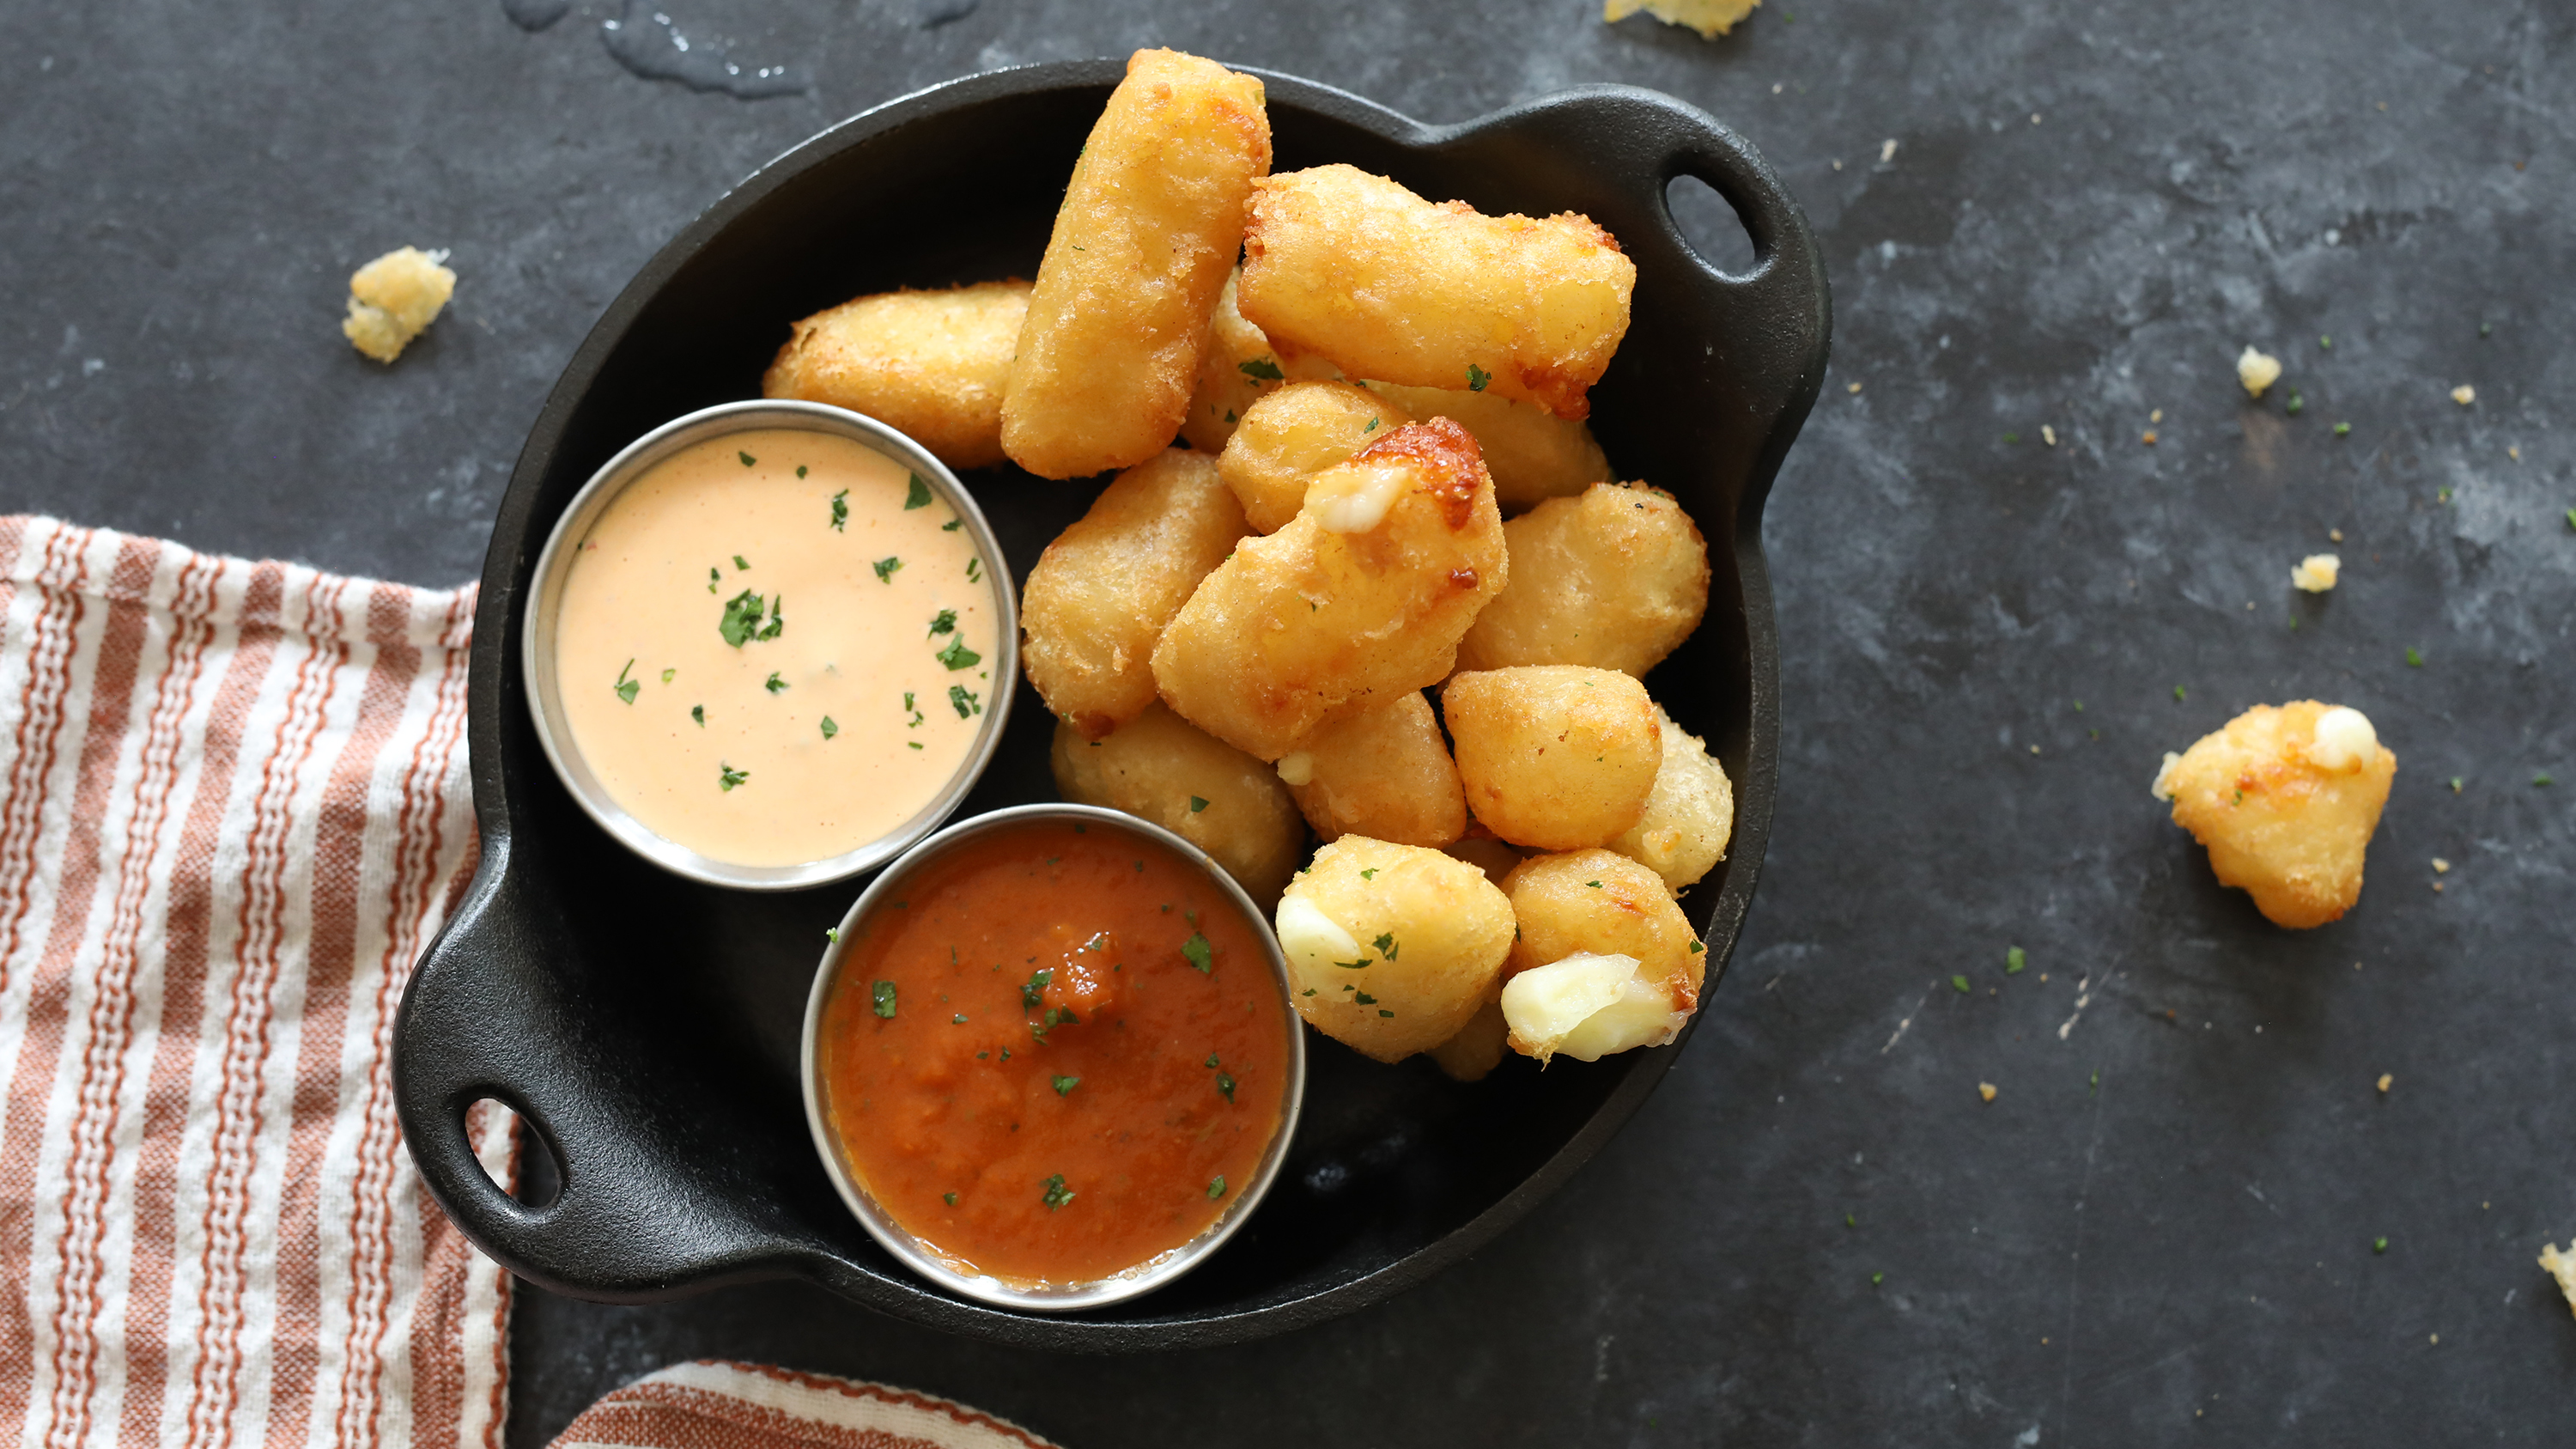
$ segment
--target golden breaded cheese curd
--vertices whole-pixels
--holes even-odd
[[[1400,428],[1310,484],[1302,514],[1273,535],[1245,539],[1202,583],[1165,630],[1152,659],[1163,700],[1204,730],[1263,759],[1277,760],[1335,710],[1358,699],[1387,699],[1434,684],[1452,669],[1456,641],[1507,578],[1501,522],[1472,437],[1454,423],[1439,421]]]
[[[1388,704],[1336,713],[1277,762],[1276,769],[1318,835],[1327,843],[1348,833],[1404,844],[1443,848],[1461,839],[1468,821],[1459,777],[1429,702],[1418,692],[1410,692]]]
[[[1543,1061],[1560,1052],[1584,1060],[1672,1040],[1695,1009],[1704,977],[1705,953],[1689,923],[1656,873],[1608,850],[1590,850],[1533,857],[1503,882],[1517,923],[1500,999],[1515,1050]]]
[[[1116,809],[1173,831],[1214,858],[1259,905],[1274,901],[1294,870],[1306,844],[1305,827],[1294,803],[1269,767],[1199,732],[1158,704],[1102,740],[1090,740],[1060,720],[1053,739],[1050,764],[1061,796],[1067,801]]]
[[[1309,484],[1318,473],[1344,462],[1391,431],[1415,420],[1402,406],[1344,382],[1299,381],[1286,384],[1250,405],[1217,459],[1220,476],[1242,504],[1246,518],[1258,533],[1275,533],[1298,515]]]
[[[1276,931],[1289,964],[1294,1003],[1302,1017],[1324,1034],[1384,1063],[1449,1043],[1492,997],[1513,937],[1513,915],[1504,894],[1476,868],[1435,850],[1347,836],[1321,848],[1281,895],[1275,914]]]
[[[1689,516],[1668,493],[1643,485],[1598,484],[1572,498],[1552,500],[1503,525],[1513,568],[1511,584],[1479,618],[1459,647],[1461,669],[1562,664],[1619,670],[1641,677],[1692,634],[1705,614],[1711,577],[1705,541]]]
[[[1734,807],[1731,784],[1721,765],[1707,753],[1703,740],[1684,732],[1658,704],[1655,708],[1663,754],[1644,813],[1635,825],[1609,843],[1612,849],[1655,870],[1676,894],[1700,880],[1723,858],[1731,835]]]
[[[1000,418],[1013,352],[1026,314],[1031,284],[1011,278],[932,291],[907,289],[859,297],[798,321],[762,379],[763,397],[821,402],[873,417],[909,435],[954,470],[979,468],[1001,463]]]
[[[1236,304],[1237,277],[1229,274],[1212,312],[1209,341],[1201,360],[1197,383],[1181,432],[1191,447],[1213,455],[1223,450],[1242,418],[1256,401],[1290,381],[1337,378],[1339,371],[1328,362],[1308,356],[1292,362],[1279,357],[1261,330],[1242,318]]]
[[[2256,705],[2178,755],[2168,754],[2151,790],[2172,804],[2172,817],[2206,847],[2215,876],[2222,884],[2248,891],[2262,915],[2282,927],[2311,928],[2337,920],[2356,902],[2362,886],[2364,857],[2392,785],[2397,762],[2360,711],[2306,699],[2279,706]]]
[[[1499,837],[1514,844],[1558,851],[1602,846],[1641,820],[1660,769],[1662,746],[1656,709],[1635,677],[1613,671],[1563,665],[1459,672],[1442,691],[1442,707],[1470,811]]]
[[[1605,0],[1603,18],[1606,23],[1614,23],[1642,11],[1665,23],[1694,30],[1705,39],[1713,39],[1726,34],[1760,5],[1761,0]]]
[[[1248,531],[1238,505],[1206,454],[1174,448],[1114,479],[1083,516],[1052,541],[1028,574],[1022,596],[1022,666],[1052,712],[1093,739],[1143,712],[1157,697],[1151,655],[1164,628],[1206,576]]]
[[[1419,417],[1446,416],[1466,427],[1477,439],[1496,489],[1498,504],[1508,517],[1526,511],[1549,498],[1577,495],[1594,483],[1610,481],[1612,474],[1605,454],[1586,422],[1558,418],[1545,409],[1489,391],[1479,392],[1367,382],[1369,390]]]
[[[1019,337],[1002,412],[1002,446],[1014,463],[1045,478],[1073,478],[1140,463],[1170,445],[1186,417],[1219,292],[1238,255],[1251,186],[1270,169],[1271,142],[1261,81],[1170,50],[1139,50],[1086,142],[1057,215]]]
[[[1532,403],[1563,419],[1588,417],[1587,390],[1603,373],[1627,328],[1636,269],[1609,233],[1580,214],[1491,217],[1457,201],[1435,205],[1387,178],[1338,163],[1268,178],[1255,188],[1238,299],[1240,311],[1286,353],[1322,355],[1350,375],[1411,386],[1488,392]]]

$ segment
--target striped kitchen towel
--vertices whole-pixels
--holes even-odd
[[[401,1147],[385,1049],[407,971],[470,875],[476,851],[466,780],[466,666],[473,591],[436,592],[198,554],[166,543],[24,517],[0,519],[0,1217],[0,1441],[57,1448],[285,1449],[289,1446],[497,1446],[504,1412],[506,1281],[430,1203]],[[513,1169],[511,1124],[498,1113],[476,1125],[486,1164],[506,1183]]]
[[[942,1399],[877,1384],[741,1363],[702,1361],[672,1366],[614,1391],[576,1417],[554,1442],[553,1449],[816,1449],[1053,1449],[1049,1442],[1007,1422]]]

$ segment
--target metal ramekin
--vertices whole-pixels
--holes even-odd
[[[555,524],[535,565],[521,641],[523,679],[536,733],[557,774],[580,807],[618,842],[668,871],[705,883],[763,892],[803,888],[852,877],[893,859],[944,823],[989,766],[1005,730],[1019,669],[1016,594],[999,543],[974,498],[944,464],[908,436],[874,419],[840,408],[803,401],[755,400],[712,406],[663,424],[618,453],[590,478]],[[584,762],[561,715],[561,694],[554,658],[555,624],[572,557],[599,517],[622,490],[662,460],[699,441],[748,430],[784,428],[836,435],[858,442],[921,476],[963,521],[987,569],[997,620],[992,689],[973,748],[946,787],[900,827],[875,840],[831,858],[784,866],[744,866],[712,858],[655,833],[618,804]]]
[[[807,1119],[815,1147],[843,1201],[875,1240],[924,1280],[968,1299],[1025,1312],[1056,1313],[1094,1308],[1136,1297],[1174,1281],[1214,1253],[1252,1215],[1278,1175],[1296,1128],[1306,1082],[1305,1033],[1294,1004],[1287,963],[1266,918],[1232,877],[1207,854],[1165,828],[1111,809],[1073,804],[1030,804],[993,811],[951,826],[918,845],[879,875],[851,906],[822,959],[809,994],[802,1036],[801,1077]],[[1215,1223],[1189,1242],[1114,1276],[1084,1283],[1020,1287],[989,1276],[964,1274],[941,1259],[875,1203],[857,1181],[825,1116],[818,1058],[818,1033],[845,951],[860,939],[859,926],[890,893],[899,893],[920,869],[989,834],[1025,823],[1078,822],[1093,829],[1121,831],[1167,850],[1215,883],[1249,923],[1280,993],[1287,1037],[1287,1076],[1278,1126],[1254,1174]]]

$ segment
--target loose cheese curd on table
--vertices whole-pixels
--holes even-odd
[[[660,462],[618,494],[575,548],[556,617],[555,666],[572,744],[613,800],[654,833],[716,860],[743,866],[785,866],[836,857],[894,832],[930,802],[969,758],[995,687],[989,662],[997,651],[995,586],[960,519],[905,467],[846,437],[767,428],[705,439]]]
[[[2155,797],[2171,803],[2173,818],[2206,847],[2214,873],[2222,884],[2247,890],[2264,917],[2284,927],[2310,928],[2337,920],[2356,902],[2362,886],[2364,857],[2397,771],[2395,755],[2379,743],[2371,722],[2356,709],[2298,700],[2281,707],[2256,705],[2179,755],[2168,753],[2151,789]]]

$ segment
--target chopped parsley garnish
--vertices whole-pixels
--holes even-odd
[[[957,531],[962,527],[963,519],[959,518],[953,518],[947,523],[942,526],[942,531]]]
[[[847,490],[843,489],[830,500],[830,527],[835,531],[844,531],[847,515]]]
[[[2385,1254],[2388,1244],[2388,1240],[2385,1236],[2374,1239],[2374,1252],[2378,1254]]]
[[[953,1014],[952,1020],[952,1024],[961,1025],[968,1023],[968,1018],[964,1013]]]
[[[1585,883],[1588,888],[1600,888],[1603,883],[1599,880],[1592,880]]]
[[[877,980],[872,984],[871,993],[874,1014],[881,1019],[892,1019],[897,1013],[897,989],[895,983],[885,980]]]
[[[934,657],[949,670],[956,671],[972,668],[981,662],[982,656],[967,647],[963,638],[959,636],[951,641],[948,647],[936,653]]]
[[[1349,962],[1333,962],[1334,965],[1348,969],[1366,969],[1371,963],[1365,958]]]
[[[1377,1004],[1377,999],[1365,992],[1355,992],[1355,1003],[1366,1006]]]
[[[2423,663],[2423,658],[2418,648],[2410,647],[2405,650],[2405,661],[2411,667],[2421,667]]]
[[[903,566],[901,559],[895,555],[874,562],[872,568],[881,582],[890,583],[891,576]]]
[[[1467,369],[1468,391],[1479,392],[1483,391],[1490,381],[1492,374],[1471,363]]]
[[[1047,1039],[1047,1033],[1059,1024],[1080,1024],[1079,1018],[1069,1009],[1049,1008],[1043,1014],[1041,1020],[1031,1026],[1033,1039],[1043,1045]]]
[[[956,1205],[958,1197],[957,1192],[949,1191],[942,1194],[945,1204],[952,1207]]]
[[[980,558],[970,557],[966,572],[970,582],[980,582]]]
[[[927,718],[916,706],[914,692],[906,691],[903,695],[903,709],[913,715],[907,728],[916,728]]]
[[[785,690],[790,687],[782,678],[779,672],[773,671],[764,682],[763,686],[766,691],[774,695]]]
[[[2174,698],[2179,702],[2184,701],[2187,696],[2185,686],[2178,684],[2173,689]]]
[[[796,470],[796,476],[801,479],[807,477],[808,469],[806,465],[800,464]]]
[[[757,459],[746,451],[738,451],[738,457],[742,465],[746,467],[755,466]]]
[[[2027,968],[2027,956],[2023,948],[2015,946],[2008,948],[2006,955],[2006,969],[2008,974],[2018,974]]]
[[[1239,370],[1249,378],[1261,381],[1284,381],[1284,373],[1278,363],[1270,357],[1265,356],[1238,364]]]
[[[2334,435],[2339,437],[2348,435],[2351,430],[2351,424],[2346,421],[2339,421],[2334,425],[2333,430]]]
[[[703,728],[705,722],[704,709],[703,704],[692,706],[691,715],[694,721]]]
[[[1044,988],[1051,980],[1051,969],[1041,969],[1031,974],[1028,982],[1021,988],[1024,1007],[1034,1009],[1041,1005],[1041,994]]]
[[[1399,946],[1392,933],[1383,933],[1372,942],[1372,946],[1378,951],[1383,958],[1391,962],[1397,959]]]
[[[1213,1177],[1206,1190],[1206,1196],[1211,1200],[1221,1199],[1226,1190],[1226,1178],[1221,1174]]]
[[[835,737],[839,731],[837,724],[830,716],[826,715],[820,720],[820,731],[823,738],[829,740]]]
[[[712,594],[717,593],[720,579],[720,571],[714,567],[710,567],[709,573],[710,579],[707,590]]]
[[[1046,1179],[1043,1185],[1042,1203],[1052,1212],[1060,1209],[1074,1200],[1076,1194],[1067,1188],[1063,1174],[1053,1174]]]
[[[1068,1096],[1070,1092],[1082,1080],[1077,1076],[1051,1075],[1051,1083],[1060,1098]]]
[[[1220,1055],[1212,1052],[1205,1061],[1203,1065],[1208,1068],[1213,1069],[1220,1065]]]
[[[959,718],[966,719],[983,712],[977,695],[958,685],[952,685],[949,690],[949,699]]]
[[[1968,978],[1963,974],[1953,974],[1951,982],[1956,990],[1964,994],[1971,992],[1972,988]]]
[[[1203,974],[1212,974],[1212,946],[1203,934],[1194,932],[1181,946],[1182,953],[1192,966]]]
[[[737,554],[732,556],[732,560],[738,571],[746,571],[750,566],[742,555]]]
[[[750,641],[775,637],[782,624],[774,618],[763,633],[762,616],[769,603],[760,593],[746,590],[726,602],[719,627],[721,636],[729,646],[739,648]]]
[[[951,633],[955,630],[957,616],[955,611],[950,609],[942,609],[933,619],[928,627],[927,638]]]
[[[1222,1095],[1231,1103],[1235,1100],[1236,1080],[1229,1074],[1220,1071],[1215,1080],[1215,1084]]]
[[[634,661],[631,657],[622,669],[613,690],[625,703],[631,706],[634,702],[642,682],[628,678],[628,674]]]
[[[838,942],[840,938],[839,928],[835,927],[829,927],[826,931],[827,941],[834,943]]]
[[[1364,426],[1362,433],[1366,434],[1375,431],[1381,424],[1382,418],[1373,416]]]
[[[1391,1009],[1380,1009],[1378,1013],[1381,1018],[1393,1018],[1395,1014]]]
[[[1705,947],[1703,943],[1694,939],[1690,944],[1689,950],[1691,954],[1699,954],[1705,952]]]
[[[907,511],[928,506],[933,500],[933,495],[926,481],[917,472],[910,475],[907,495],[903,508]]]
[[[1194,814],[1202,812],[1206,809],[1209,803],[1206,798],[1193,795],[1189,799],[1189,811]]]
[[[733,769],[730,765],[720,762],[719,789],[723,792],[729,792],[748,780],[748,772]]]
[[[1362,870],[1361,874],[1364,880],[1373,880],[1376,871],[1375,867]]]
[[[1316,994],[1315,988],[1307,988],[1301,994],[1304,996],[1312,996]]]

